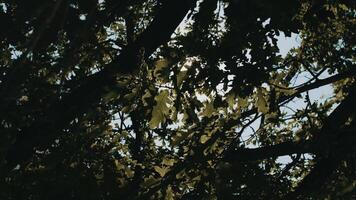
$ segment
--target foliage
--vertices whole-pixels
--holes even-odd
[[[355,130],[356,126],[355,43],[356,7],[353,1],[329,0],[319,1],[200,0],[120,0],[54,0],[8,1],[0,2],[0,23],[3,27],[0,33],[0,199],[104,199],[351,199],[356,197]],[[289,37],[293,34],[300,38],[300,45],[290,50],[287,55],[281,55],[277,41],[283,35]],[[328,96],[320,100],[313,99],[313,94],[319,94],[328,87]]]

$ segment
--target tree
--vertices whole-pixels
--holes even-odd
[[[355,69],[355,3],[351,1],[316,1],[200,0],[138,0],[134,1],[92,0],[35,0],[27,1],[13,0],[0,3],[1,44],[0,49],[0,120],[1,140],[0,159],[0,199],[259,199],[355,199],[356,155],[355,146],[356,110],[353,104],[356,100]],[[300,37],[300,45],[294,48],[285,56],[280,55],[277,43],[279,35],[289,36],[293,33]],[[314,101],[310,94],[328,86],[330,95],[319,101]],[[290,158],[280,163],[281,155]]]

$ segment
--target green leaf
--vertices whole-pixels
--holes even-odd
[[[185,172],[184,168],[183,170],[176,174],[176,179],[180,179],[184,177],[185,173]]]
[[[238,97],[238,106],[241,108],[247,108],[249,104],[248,100],[249,99],[245,98]]]
[[[205,108],[202,114],[202,115],[207,117],[211,117],[215,111],[214,104],[213,106],[213,101],[209,101],[205,104]]]
[[[125,169],[125,166],[122,164],[117,160],[115,160],[115,165],[117,170],[120,170]]]
[[[201,175],[199,175],[195,177],[191,180],[196,181],[200,181],[201,179]]]
[[[173,166],[175,162],[175,160],[173,159],[168,158],[164,158],[162,162],[162,164],[169,166]]]
[[[172,143],[171,141],[172,146],[177,146],[182,141],[189,136],[190,133],[185,131],[179,131],[178,130],[177,135],[172,138]]]
[[[159,77],[161,74],[162,70],[163,70],[169,66],[169,63],[167,59],[162,59],[164,58],[157,60],[155,63],[154,75],[155,77]]]
[[[172,189],[171,186],[168,186],[166,191],[166,195],[165,200],[174,200],[174,194]]]
[[[125,169],[125,173],[128,178],[132,178],[134,175],[134,171],[127,167]]]
[[[187,73],[187,71],[180,71],[177,76],[177,85],[180,86],[185,78]]]
[[[150,128],[152,129],[158,127],[158,125],[162,122],[164,122],[166,116],[168,116],[170,109],[169,107],[168,107],[171,102],[170,97],[169,99],[169,94],[168,90],[163,90],[155,97],[156,105],[153,107],[151,119],[149,123]]]
[[[205,141],[208,141],[210,137],[206,135],[202,135],[200,138],[199,142],[200,140],[200,144],[201,142],[203,144],[207,142]]]
[[[257,97],[256,106],[258,110],[258,112],[265,113],[267,113],[269,109],[268,110],[268,105],[266,99],[265,99],[262,91],[261,88],[258,88],[257,91]]]
[[[158,179],[154,178],[151,174],[149,177],[144,179],[144,183],[142,183],[142,187],[147,188],[147,187],[151,187],[153,185],[158,182]]]
[[[165,174],[169,171],[169,167],[164,167],[154,166],[154,170],[162,177],[164,177]]]
[[[104,101],[107,102],[108,102],[116,98],[118,95],[116,91],[110,91],[110,92],[106,94],[103,98]]]
[[[142,101],[145,106],[149,105],[148,104],[146,99],[149,99],[151,96],[152,98],[152,96],[149,90],[147,89],[146,88],[145,93],[142,97]]]
[[[231,93],[226,97],[226,102],[227,102],[230,109],[232,109],[234,107],[235,103],[235,94]]]

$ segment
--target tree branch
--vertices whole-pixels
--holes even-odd
[[[310,153],[321,154],[329,151],[327,147],[330,145],[321,144],[320,142],[310,141],[306,141],[302,142],[287,142],[279,144],[272,146],[264,147],[253,149],[236,149],[227,153],[223,156],[223,160],[230,162],[235,162],[250,161],[259,160],[271,157],[275,157],[294,154],[297,153]],[[162,185],[166,185],[175,180],[175,175],[184,169],[188,168],[192,166],[196,163],[202,162],[209,159],[205,156],[201,156],[200,152],[207,147],[207,145],[214,143],[222,134],[215,134],[203,145],[199,145],[195,150],[194,148],[195,155],[187,158],[183,161],[176,164],[172,170],[168,172],[161,182],[161,183],[150,188],[147,192],[142,195],[143,198],[148,198],[154,194]],[[322,79],[308,85],[298,88],[298,94],[317,88],[323,85],[326,85],[345,78],[354,76],[356,74],[356,70],[351,70],[351,73],[344,73],[340,74],[324,79]],[[251,115],[257,112],[256,107],[242,113],[239,119],[232,119],[226,123],[231,126],[242,119]],[[279,102],[283,102],[291,97],[291,95],[293,99],[297,94],[293,94],[288,96],[284,96],[279,99]],[[336,118],[339,116],[334,112],[330,115]],[[342,141],[352,141],[347,138],[342,138]],[[335,110],[342,109],[339,108]],[[339,142],[342,144],[344,142]]]
[[[294,190],[283,199],[299,199],[306,195],[311,195],[311,194],[319,191],[324,185],[327,180],[339,165],[342,159],[348,154],[354,154],[356,150],[354,146],[355,140],[355,135],[353,132],[349,133],[348,131],[340,131],[350,117],[356,114],[354,109],[349,109],[353,107],[356,100],[356,86],[354,86],[349,93],[349,94],[334,111],[330,115],[325,122],[317,139],[317,145],[319,149],[324,148],[323,150],[325,153],[320,155],[321,159],[316,161],[317,162],[311,171]],[[356,122],[354,119],[351,127],[356,127]],[[331,146],[340,147],[337,149],[331,148],[333,149],[327,150]]]
[[[127,46],[113,62],[105,66],[105,69],[87,78],[84,84],[80,85],[69,94],[65,96],[59,101],[51,106],[45,113],[46,123],[37,122],[26,129],[22,130],[16,141],[9,150],[6,157],[7,165],[7,171],[12,169],[13,167],[29,158],[32,154],[33,148],[38,145],[47,145],[60,134],[62,129],[68,125],[74,118],[81,115],[94,105],[98,103],[103,95],[112,89],[116,89],[116,79],[117,75],[122,74],[132,73],[139,68],[138,62],[136,57],[143,48],[144,50],[144,57],[148,58],[160,45],[165,43],[185,16],[196,2],[196,0],[176,0],[172,1],[166,1],[161,7],[158,13],[147,29],[143,32],[131,46]]]
[[[238,148],[234,150],[227,152],[223,155],[223,161],[230,162],[234,162],[251,161],[264,159],[268,158],[294,154],[311,153],[317,153],[317,150],[314,145],[313,141],[306,141],[302,142],[286,142],[270,146],[263,147],[251,149],[245,148]]]

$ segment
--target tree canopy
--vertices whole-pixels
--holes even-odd
[[[0,6],[0,199],[9,200],[22,199],[26,200],[69,199],[77,200],[146,199],[184,200],[207,199],[356,199],[356,108],[355,55],[356,1],[338,0],[270,0],[27,0],[2,0]],[[299,38],[299,44],[285,55],[281,54],[278,39],[292,35]],[[328,94],[321,95],[326,89]]]

